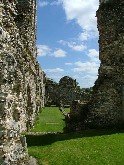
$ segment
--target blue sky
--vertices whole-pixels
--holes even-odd
[[[100,63],[99,58],[98,60],[99,55],[98,40],[97,19],[95,16],[99,4],[98,0],[37,0],[37,40],[38,56],[37,58],[42,68],[45,72],[47,76],[57,82],[64,76],[69,76],[77,80],[77,81],[82,88],[92,87],[93,86],[98,74],[98,70]]]

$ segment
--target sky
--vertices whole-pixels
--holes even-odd
[[[99,57],[98,35],[97,24],[96,11],[99,5],[99,0],[37,0],[37,42],[38,54],[37,59],[40,63],[41,67],[45,72],[47,76],[57,82],[64,76],[69,76],[75,79],[79,84],[81,88],[88,88],[93,86],[98,75],[98,69],[100,64]]]

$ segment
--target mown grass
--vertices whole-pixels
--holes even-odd
[[[124,165],[124,135],[123,131],[111,130],[86,130],[88,131],[84,131],[81,133],[71,133],[65,134],[49,135],[51,134],[45,135],[39,135],[35,136],[31,135],[27,135],[27,142],[28,146],[29,154],[38,159],[39,165]],[[43,123],[47,122],[47,118],[42,120],[42,115],[41,113],[40,122],[43,121],[45,122]],[[48,111],[43,112],[45,113],[53,113],[51,112],[52,110],[52,106],[49,110],[46,108]],[[59,120],[63,123],[61,120],[64,117],[60,115],[58,119]],[[56,122],[56,120],[53,120],[54,116],[53,115],[52,122]],[[56,112],[57,108],[53,108],[54,109],[53,111]],[[44,133],[46,129],[44,125],[45,130],[43,130]],[[43,119],[46,115],[44,114]],[[58,110],[57,113],[59,112]]]
[[[38,118],[34,127],[31,131],[34,132],[63,132],[63,128],[65,127],[64,117],[61,112],[60,112],[58,107],[45,107],[45,110],[44,108]],[[68,112],[69,110],[68,108],[64,109]]]

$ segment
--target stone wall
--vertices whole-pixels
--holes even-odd
[[[59,99],[59,84],[51,79],[47,78],[45,88],[45,105],[47,106],[54,105],[58,105]]]
[[[70,105],[72,101],[76,99],[76,80],[68,76],[65,76],[61,78],[59,82],[59,100],[65,105]]]
[[[108,0],[110,1],[105,1],[101,3],[97,12],[98,27],[99,33],[99,51],[100,53],[99,57],[101,62],[100,67],[98,72],[99,74],[98,80],[96,82],[94,88],[94,92],[93,97],[89,105],[89,109],[90,113],[89,112],[87,121],[89,126],[94,127],[123,127],[124,129],[124,117],[123,96],[124,76],[124,22],[123,18],[124,12],[124,1],[122,0]]]
[[[60,79],[59,83],[57,83],[49,79],[47,79],[46,84],[46,94],[45,92],[46,100],[46,105],[57,105],[57,107],[60,103],[60,101],[65,105],[70,105],[72,101],[76,99],[78,100],[84,98],[84,93],[81,93],[81,92],[77,90],[76,80],[68,76],[65,76]]]
[[[27,164],[28,158],[28,154],[26,144],[26,140],[22,133],[29,130],[33,123],[35,119],[36,114],[38,114],[40,107],[41,109],[44,105],[45,74],[39,66],[38,62],[36,60],[36,23],[36,4],[35,0],[2,0],[0,3],[0,165],[23,165]]]
[[[80,110],[79,112],[80,120],[78,123],[82,122],[84,127],[97,128],[115,128],[119,127],[124,128],[124,21],[123,17],[124,13],[124,1],[122,0],[100,0],[100,4],[99,8],[97,12],[98,27],[99,33],[99,58],[101,62],[100,67],[98,71],[99,75],[97,81],[96,79],[95,85],[93,88],[93,95],[87,106],[85,105],[81,112]],[[87,115],[86,113],[84,117],[82,112],[87,110]],[[80,129],[84,128],[82,127],[82,125]]]

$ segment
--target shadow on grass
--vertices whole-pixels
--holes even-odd
[[[61,141],[80,138],[86,137],[101,136],[106,135],[110,135],[118,133],[124,133],[124,130],[85,130],[85,131],[78,133],[72,133],[74,132],[70,133],[56,134],[37,135],[26,135],[27,143],[28,147],[31,146],[41,146],[50,145],[55,142],[57,141]]]

